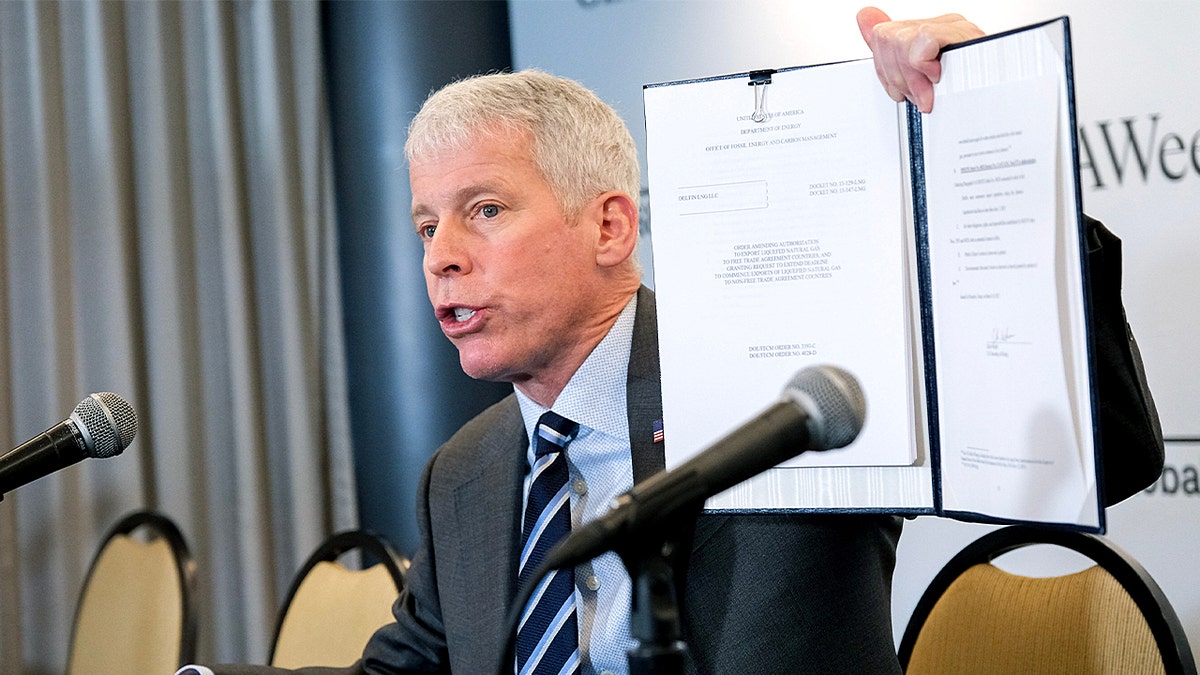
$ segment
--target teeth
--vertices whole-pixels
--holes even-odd
[[[475,310],[459,307],[454,309],[455,320],[459,322],[465,321],[472,317],[475,313]]]

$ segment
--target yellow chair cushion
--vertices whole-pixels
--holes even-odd
[[[395,583],[384,565],[376,565],[361,571],[351,570],[336,562],[323,561],[314,566],[301,583],[288,607],[279,632],[271,665],[286,668],[309,666],[349,666],[359,659],[368,640],[378,628],[392,621],[391,609],[398,595]]]
[[[182,604],[181,583],[170,545],[162,538],[145,543],[126,535],[115,535],[107,544],[96,560],[80,601],[69,661],[69,675],[128,675],[132,673],[171,673],[179,667],[179,653],[182,630]]]
[[[1058,675],[1069,673],[1132,675],[1164,673],[1164,668],[1150,628],[1131,597],[1109,573],[1096,566],[1060,577],[1036,578],[1011,574],[989,564],[978,564],[967,570],[948,588],[929,615],[915,643],[907,674],[989,674]]]

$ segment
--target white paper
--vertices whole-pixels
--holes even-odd
[[[667,466],[676,466],[775,401],[794,373],[808,365],[828,363],[847,369],[860,381],[868,403],[867,421],[856,442],[842,450],[801,455],[792,466],[903,466],[915,460],[905,236],[901,151],[902,128],[896,104],[884,95],[869,60],[775,73],[765,92],[769,120],[754,122],[755,91],[745,76],[647,88],[645,92],[651,212],[653,220]]]
[[[947,509],[998,515],[1013,519],[1058,522],[1094,519],[1094,451],[1086,375],[1071,356],[1086,353],[1082,330],[1061,317],[1082,307],[1082,287],[1078,271],[1079,243],[1075,221],[1061,223],[1058,196],[1062,129],[1046,112],[1060,114],[1061,76],[1056,72],[1040,72],[1041,50],[1051,49],[1042,30],[944,55],[947,77],[935,92],[935,113],[924,118],[924,141],[940,441],[943,507]]]

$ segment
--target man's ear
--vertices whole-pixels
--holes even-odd
[[[636,248],[639,225],[637,208],[631,198],[623,192],[613,191],[600,195],[593,204],[593,208],[598,208],[599,235],[596,248],[597,264],[603,267],[612,267],[623,263],[633,255]]]

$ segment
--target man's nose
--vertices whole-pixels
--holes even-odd
[[[469,273],[470,267],[465,238],[467,234],[461,222],[451,219],[439,223],[425,251],[425,263],[428,273],[437,276]]]

